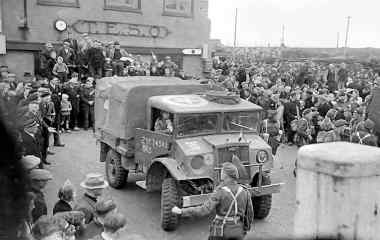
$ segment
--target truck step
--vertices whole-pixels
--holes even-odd
[[[136,185],[145,190],[147,189],[146,185],[146,181],[138,181],[137,180]]]

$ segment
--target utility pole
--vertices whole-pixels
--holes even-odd
[[[234,34],[234,48],[236,47],[237,43],[237,22],[238,10],[236,7],[235,12],[235,19]]]
[[[339,49],[339,39],[340,35],[339,37],[339,32],[337,32],[337,37],[336,48]]]
[[[282,32],[281,43],[281,47],[285,47],[285,27],[286,26],[282,25]]]
[[[347,19],[346,34],[345,42],[344,53],[344,57],[346,57],[348,44],[348,39],[349,31],[351,16],[348,16]]]

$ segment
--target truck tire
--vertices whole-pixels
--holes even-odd
[[[272,201],[272,196],[271,194],[269,195],[260,196],[256,197],[252,197],[252,201],[254,212],[254,218],[257,219],[262,219],[266,218],[269,214],[271,209]],[[271,184],[271,181],[270,176],[263,176],[262,181],[262,185],[267,185]],[[257,186],[258,182],[257,182],[253,184],[256,186]]]
[[[122,167],[120,154],[119,154],[112,149],[107,152],[106,159],[105,167],[107,180],[109,183],[111,187],[118,189],[124,187],[127,180],[128,175],[128,171],[126,170]]]
[[[161,222],[162,228],[166,231],[172,231],[176,229],[178,225],[179,219],[179,217],[171,212],[172,208],[179,205],[179,196],[177,188],[176,181],[172,178],[167,178],[163,180],[161,194]]]

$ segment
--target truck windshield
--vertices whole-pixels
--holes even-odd
[[[225,113],[224,115],[223,124],[223,131],[228,131],[232,132],[244,130],[242,131],[257,131],[257,127],[259,123],[260,119],[260,115],[259,112],[233,112],[229,113]]]
[[[209,114],[195,114],[179,115],[178,118],[178,123],[177,127],[178,131],[178,136],[199,135],[205,134],[216,133],[217,129],[217,120],[218,118],[216,113],[211,113]]]

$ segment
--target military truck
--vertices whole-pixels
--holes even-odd
[[[95,105],[96,117],[96,135],[100,145],[100,161],[105,162],[106,177],[112,187],[118,189],[125,185],[128,175],[142,173],[146,181],[137,181],[136,184],[150,192],[161,191],[161,225],[164,230],[174,230],[178,224],[178,217],[171,212],[172,207],[176,205],[184,208],[200,205],[207,200],[215,188],[220,183],[221,165],[236,156],[246,171],[246,176],[240,178],[240,182],[248,186],[252,194],[255,218],[264,219],[270,212],[272,201],[272,194],[280,191],[282,183],[272,184],[270,173],[273,166],[273,159],[270,146],[259,136],[257,131],[261,118],[262,108],[245,100],[233,98],[227,94],[212,91],[211,87],[192,80],[183,80],[175,78],[149,77],[128,77],[117,79],[103,79],[97,88]],[[168,113],[174,129],[170,134],[154,130],[154,125],[162,112]]]

